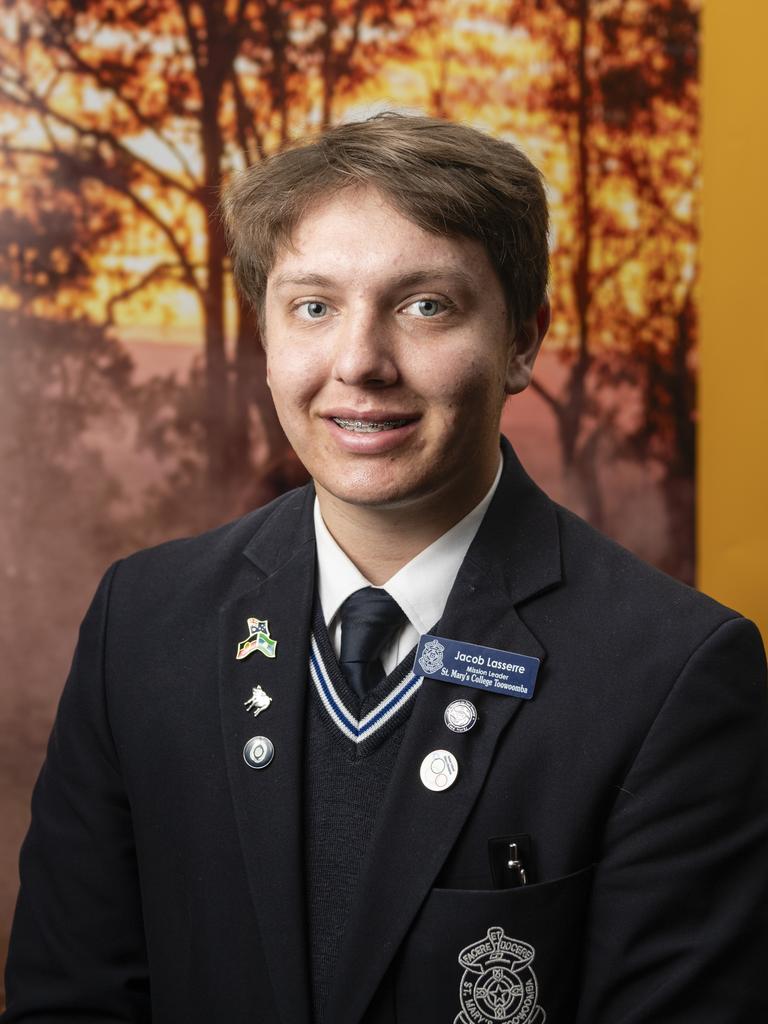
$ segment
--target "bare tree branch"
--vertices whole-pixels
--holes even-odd
[[[183,172],[194,182],[195,177],[187,159],[174,141],[161,131],[155,123],[142,112],[135,101],[122,94],[115,85],[104,76],[102,69],[87,62],[74,48],[66,36],[48,15],[47,22],[57,37],[57,45],[70,59],[81,72],[91,75],[101,88],[108,91],[132,113],[139,123],[154,133],[157,138],[167,147],[177,160]]]
[[[231,80],[235,102],[238,141],[247,166],[255,162],[248,140],[248,134],[252,139],[259,159],[264,160],[265,154],[263,142],[257,129],[253,112],[249,106],[243,93],[239,78],[233,64],[231,75]]]
[[[97,158],[87,161],[57,149],[51,151],[33,147],[23,147],[0,144],[0,151],[10,154],[27,155],[56,160],[63,167],[77,178],[97,180],[128,198],[138,210],[154,223],[165,236],[176,254],[185,281],[200,297],[204,299],[204,290],[198,281],[194,272],[194,267],[175,235],[172,228],[139,196],[130,187],[121,176],[112,169],[99,163]]]
[[[0,84],[0,94],[17,106],[51,118],[63,126],[71,129],[81,138],[91,138],[105,144],[132,163],[141,167],[169,188],[177,189],[197,203],[200,199],[199,190],[185,185],[133,152],[119,141],[111,132],[91,127],[84,127],[71,118],[53,109],[48,102],[44,101],[24,83],[17,80],[11,84],[22,91],[23,98],[15,95]]]
[[[274,0],[264,0],[264,23],[268,37],[269,47],[272,53],[274,65],[272,80],[273,88],[272,109],[278,111],[280,118],[280,141],[282,145],[288,140],[288,99],[286,89],[286,30],[285,15],[282,5]]]
[[[179,266],[175,263],[164,262],[158,264],[145,274],[135,283],[110,297],[107,303],[105,326],[113,326],[115,321],[114,310],[116,305],[134,296],[155,281],[178,274]]]
[[[553,410],[557,411],[561,405],[560,401],[543,386],[538,379],[534,377],[530,382],[530,386]]]
[[[638,161],[633,153],[629,152],[624,159],[630,174],[637,184],[641,193],[645,193],[648,200],[655,208],[664,212],[664,217],[660,220],[668,220],[687,231],[691,229],[691,224],[683,220],[673,213],[668,204],[662,196],[659,187],[648,170],[648,161],[646,157],[642,162]],[[689,191],[693,191],[693,186],[689,185]]]
[[[200,50],[200,43],[192,19],[190,0],[179,0],[179,4],[182,14],[189,48],[195,67],[196,74],[199,80],[204,71]]]
[[[651,237],[659,230],[666,219],[665,215],[663,214],[656,218],[652,225],[644,232],[637,232],[632,236],[633,240],[627,251],[610,266],[590,276],[592,298],[605,283],[611,279],[629,262],[638,256],[649,237]]]
[[[366,0],[357,0],[355,7],[354,19],[350,41],[344,52],[344,65],[349,68],[354,58],[355,51],[359,42],[359,37]]]

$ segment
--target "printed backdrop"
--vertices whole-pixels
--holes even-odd
[[[534,477],[553,495],[639,554],[690,583],[694,572],[695,357],[697,328],[698,82],[699,0],[246,0],[206,4],[195,0],[21,0],[2,5],[0,57],[0,486],[5,497],[0,526],[0,637],[3,676],[0,712],[0,963],[16,885],[14,862],[26,822],[28,799],[84,607],[105,565],[131,549],[222,523],[305,479],[275,419],[263,378],[263,358],[254,321],[233,295],[215,206],[227,175],[317,127],[391,108],[459,119],[520,144],[546,173],[553,210],[551,289],[555,322],[530,391],[509,402],[503,425]]]

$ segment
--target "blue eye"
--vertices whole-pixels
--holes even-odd
[[[451,308],[451,303],[447,300],[431,298],[418,299],[411,302],[403,308],[402,312],[410,316],[414,316],[420,318],[429,318],[436,317],[438,314],[445,313]]]
[[[426,317],[430,317],[434,316],[440,312],[441,303],[434,299],[424,299],[418,301],[416,304],[422,316]]]
[[[327,312],[328,307],[325,303],[318,301],[310,301],[303,304],[303,308],[305,308],[308,316],[311,318],[322,318]]]

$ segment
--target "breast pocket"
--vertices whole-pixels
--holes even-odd
[[[540,884],[502,890],[432,889],[402,947],[396,971],[397,1024],[544,1024],[569,1024],[574,1019],[578,997],[583,932],[593,870],[591,866],[570,875]]]

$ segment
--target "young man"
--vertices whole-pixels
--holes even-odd
[[[547,208],[538,172],[516,148],[464,127],[426,119],[388,115],[341,127],[242,174],[225,199],[236,276],[261,317],[270,385],[281,422],[314,483],[208,535],[137,554],[109,570],[87,616],[35,797],[8,970],[7,1021],[322,1024],[734,1024],[762,1019],[768,1007],[763,977],[768,946],[768,737],[764,656],[757,630],[740,616],[651,569],[549,500],[528,478],[498,430],[504,399],[526,387],[547,324]]]

